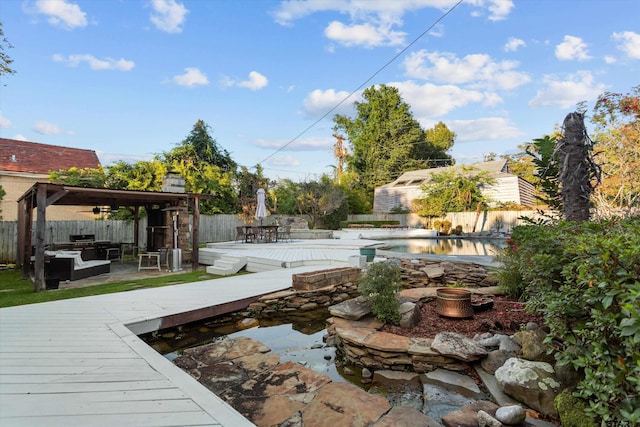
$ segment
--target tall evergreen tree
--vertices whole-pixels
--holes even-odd
[[[357,117],[353,119],[339,114],[334,117],[334,131],[346,134],[351,146],[351,154],[347,158],[347,171],[355,173],[358,177],[357,185],[370,191],[373,198],[373,188],[391,181],[407,170],[423,169],[429,167],[429,149],[424,131],[413,117],[408,104],[402,100],[397,88],[384,85],[378,87],[372,86],[363,92],[363,102],[356,102]]]

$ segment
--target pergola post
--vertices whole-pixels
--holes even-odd
[[[199,207],[199,196],[195,195],[193,199],[193,208],[192,206],[193,214],[192,244],[193,247],[192,252],[192,271],[196,271],[199,266],[199,218],[200,214]]]
[[[35,239],[35,253],[34,276],[34,290],[37,292],[42,291],[46,289],[44,261],[46,230],[47,187],[47,184],[42,184],[37,187],[36,201],[37,207],[37,213]]]

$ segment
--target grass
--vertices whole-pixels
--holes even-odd
[[[80,288],[55,290],[51,291],[34,292],[33,282],[29,279],[23,279],[21,270],[5,270],[0,272],[0,308],[75,298],[89,296],[129,291],[138,289],[160,287],[195,282],[223,277],[200,271],[190,272],[157,277],[122,281]]]

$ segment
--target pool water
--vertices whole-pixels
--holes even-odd
[[[506,245],[506,241],[502,239],[435,238],[411,238],[407,239],[395,239],[383,240],[385,246],[379,249],[414,254],[453,255],[463,255],[496,256]]]

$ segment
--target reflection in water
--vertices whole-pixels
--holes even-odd
[[[383,249],[398,252],[402,252],[416,254],[456,255],[470,255],[495,256],[506,244],[505,240],[501,239],[475,239],[447,238],[445,239],[393,239],[383,241],[387,245]]]

